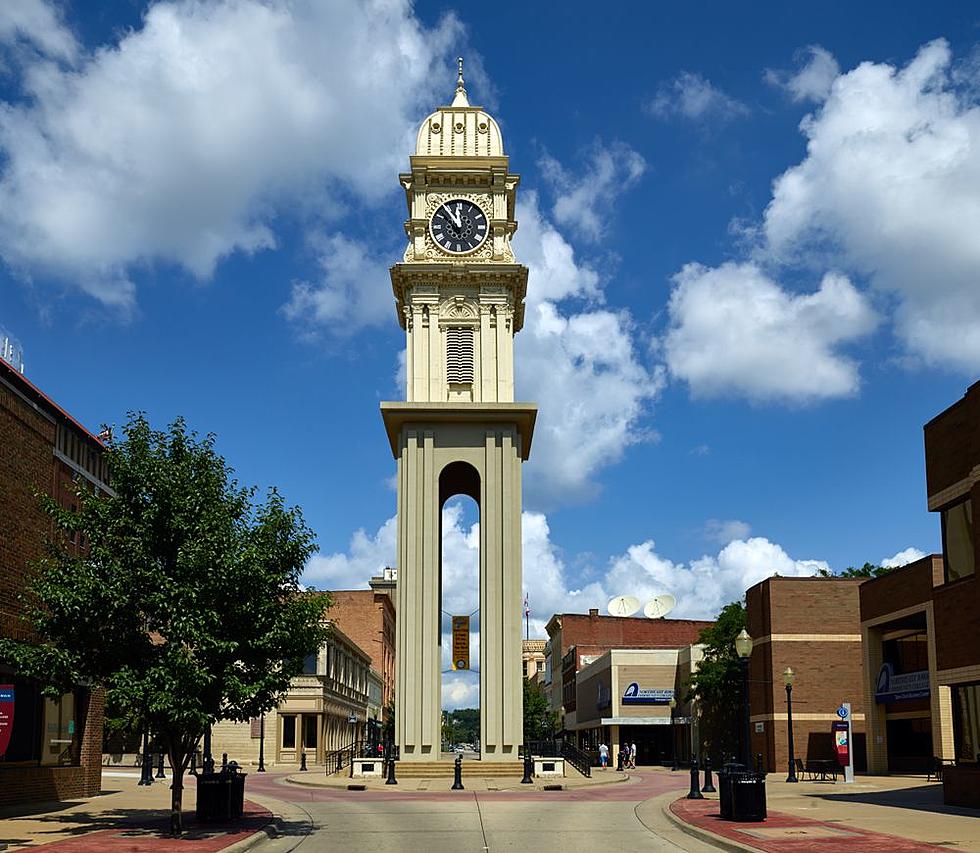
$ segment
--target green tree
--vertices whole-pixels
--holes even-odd
[[[107,451],[113,495],[97,495],[79,486],[76,512],[65,510],[49,497],[40,498],[56,532],[22,601],[41,642],[35,644],[0,641],[0,655],[58,692],[80,682],[105,687],[109,705],[137,731],[148,729],[166,748],[173,770],[171,831],[181,833],[182,777],[206,727],[220,720],[244,721],[270,710],[302,667],[302,658],[318,649],[328,634],[322,617],[330,599],[326,594],[301,591],[299,574],[316,545],[297,508],[288,508],[274,489],[260,505],[253,502],[254,490],[240,487],[214,448],[214,436],[199,440],[179,418],[165,432],[153,431],[143,415],[131,415],[123,439]],[[81,533],[89,547],[82,554],[68,544],[73,532]]]
[[[547,698],[539,685],[526,678],[523,681],[523,717],[524,737],[528,740],[539,740],[552,737],[557,727],[557,714],[549,710]]]
[[[819,571],[820,576],[825,577],[860,578],[874,578],[879,577],[892,571],[896,567],[886,567],[868,562],[865,562],[860,568],[850,566],[838,573],[823,569]]]
[[[743,602],[733,602],[722,608],[713,625],[700,632],[699,642],[705,645],[704,656],[690,682],[688,700],[695,700],[699,715],[699,731],[704,751],[719,758],[723,753],[737,754],[742,706],[740,699],[742,690],[739,660],[734,645],[735,638],[746,625],[746,611]]]

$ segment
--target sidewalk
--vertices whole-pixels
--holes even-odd
[[[876,777],[858,776],[854,784],[809,782],[788,785],[777,773],[767,777],[768,820],[760,823],[739,823],[720,820],[717,794],[706,795],[704,800],[677,799],[665,811],[675,822],[703,840],[714,839],[725,849],[775,851],[782,853],[817,850],[834,851],[892,851],[902,853],[950,848],[980,851],[980,811],[943,806],[941,785],[918,777]]]
[[[6,843],[6,852],[43,846],[45,853],[125,853],[168,853],[179,850],[183,853],[214,853],[234,845],[236,850],[246,849],[267,836],[261,830],[272,821],[274,815],[267,809],[246,799],[244,819],[230,824],[198,824],[194,818],[195,784],[193,777],[186,777],[183,799],[185,833],[179,840],[169,837],[170,799],[170,777],[158,779],[150,787],[139,787],[137,773],[112,772],[103,774],[103,792],[99,797],[68,802],[18,805],[0,808],[0,851]]]

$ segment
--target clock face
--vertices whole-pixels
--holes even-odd
[[[464,254],[472,251],[483,243],[488,233],[488,222],[486,214],[478,205],[471,201],[463,199],[452,199],[438,206],[430,222],[430,231],[435,242],[444,250],[453,254]]]

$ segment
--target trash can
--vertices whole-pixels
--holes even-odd
[[[733,820],[745,822],[754,821],[764,821],[767,816],[765,785],[765,774],[754,771],[748,771],[737,775],[732,780],[732,802]]]
[[[232,762],[226,770],[216,773],[199,775],[197,781],[196,817],[199,821],[240,819],[243,813],[245,774],[237,772],[237,765]]]

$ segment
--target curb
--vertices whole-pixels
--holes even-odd
[[[718,849],[739,853],[746,851],[750,853],[759,853],[759,848],[746,845],[716,834],[688,823],[675,814],[670,808],[672,803],[685,798],[672,796],[665,799],[662,805],[662,811],[665,817],[678,829],[685,834],[711,845]]]
[[[220,849],[219,853],[244,853],[267,841],[281,837],[287,818],[282,812],[291,810],[309,822],[309,828],[303,838],[309,837],[313,828],[313,822],[309,813],[295,804],[289,803],[272,798],[250,796],[251,801],[257,803],[270,811],[273,815],[268,822],[250,836]]]

